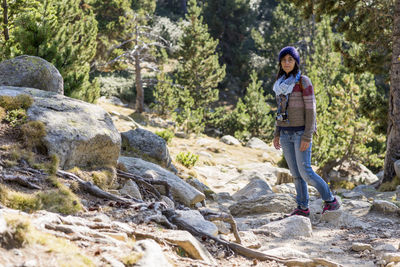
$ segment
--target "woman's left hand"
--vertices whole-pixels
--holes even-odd
[[[306,151],[309,147],[310,146],[310,142],[305,141],[301,140],[300,149],[301,153],[302,152]]]

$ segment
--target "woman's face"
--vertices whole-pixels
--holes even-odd
[[[294,68],[295,64],[295,60],[294,59],[291,55],[287,54],[282,58],[280,63],[281,63],[282,68],[286,73],[287,74],[291,72]]]

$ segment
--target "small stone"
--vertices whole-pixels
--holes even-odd
[[[384,253],[382,257],[382,259],[386,261],[387,262],[400,262],[400,252],[394,253],[390,252],[388,253]]]
[[[355,251],[359,252],[360,251],[368,250],[372,250],[372,246],[369,244],[367,244],[355,242],[355,243],[352,244],[352,250]]]
[[[218,251],[217,255],[215,256],[219,259],[225,258],[225,252],[223,251]]]
[[[380,245],[374,248],[375,251],[397,251],[397,250],[393,245],[389,244],[382,244],[384,245]]]

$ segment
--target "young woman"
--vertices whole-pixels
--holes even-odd
[[[279,54],[279,71],[273,89],[276,94],[276,98],[278,106],[273,144],[276,149],[282,148],[284,156],[294,179],[295,186],[297,195],[296,200],[298,206],[290,215],[300,215],[308,217],[310,213],[308,207],[309,198],[307,184],[308,183],[315,187],[319,192],[324,202],[323,213],[328,210],[334,210],[339,209],[340,205],[336,198],[334,198],[326,182],[311,169],[311,158],[312,136],[316,129],[316,102],[313,87],[310,80],[307,76],[301,74],[299,67],[300,59],[299,52],[293,47],[289,46],[282,49]]]

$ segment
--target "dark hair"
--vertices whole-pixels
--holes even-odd
[[[285,75],[288,77],[291,75],[296,76],[299,71],[299,67],[296,61],[295,60],[295,65],[292,71],[287,75],[286,74],[286,72],[282,69],[281,62],[278,63],[279,69],[278,73],[276,77],[276,81],[277,80],[283,75]]]

